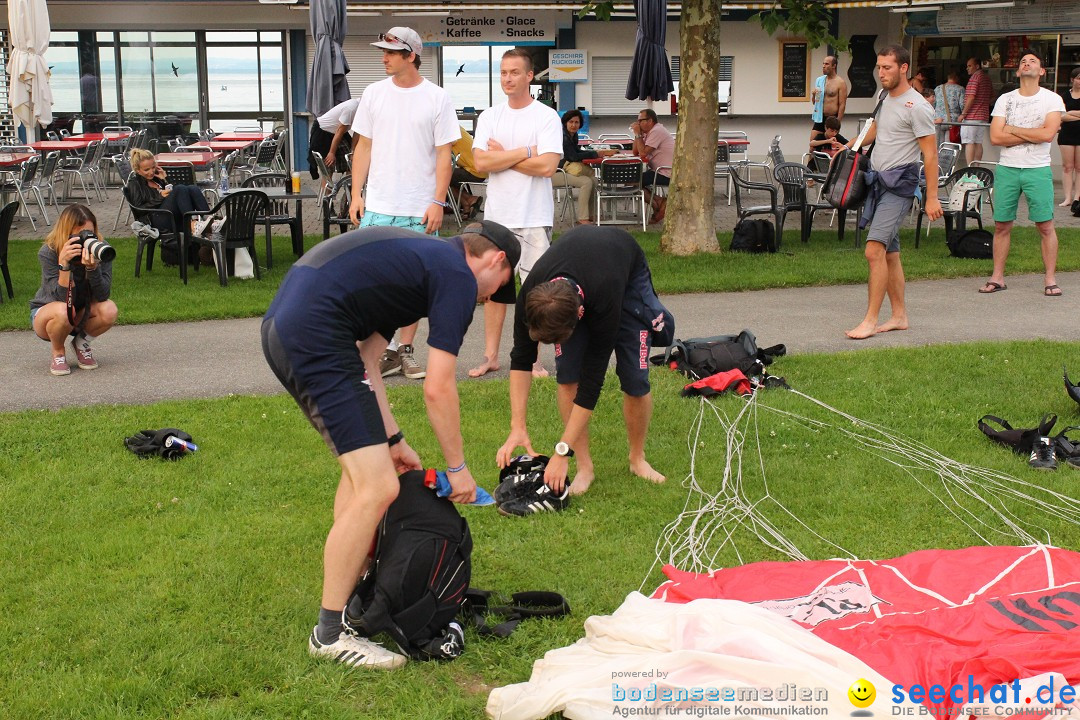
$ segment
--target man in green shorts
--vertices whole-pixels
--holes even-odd
[[[1006,290],[1004,274],[1019,197],[1022,192],[1028,205],[1029,219],[1035,223],[1040,235],[1045,274],[1044,295],[1055,298],[1062,294],[1055,277],[1058,243],[1053,221],[1054,195],[1051,167],[1050,144],[1057,135],[1065,109],[1062,97],[1039,86],[1040,79],[1046,74],[1040,57],[1033,52],[1024,50],[1017,73],[1020,85],[1019,89],[1003,94],[994,105],[990,130],[991,143],[1002,148],[995,177],[994,198],[995,229],[992,276],[978,292],[986,294]]]

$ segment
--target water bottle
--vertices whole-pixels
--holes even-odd
[[[228,174],[223,171],[221,175],[221,178],[219,186],[219,193],[222,197],[228,192],[229,188],[228,178]]]
[[[198,450],[197,445],[192,442],[186,441],[172,435],[170,435],[165,438],[164,444],[166,448],[171,448],[176,445],[186,452],[194,452]]]

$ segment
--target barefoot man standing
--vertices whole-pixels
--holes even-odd
[[[595,477],[589,446],[588,426],[613,352],[616,358],[616,371],[624,394],[623,409],[629,444],[630,472],[658,484],[666,479],[647,462],[644,447],[652,412],[648,357],[651,346],[669,345],[674,333],[674,319],[657,298],[643,251],[633,237],[618,228],[583,225],[570,230],[535,263],[517,298],[510,377],[511,430],[496,459],[500,467],[506,467],[519,446],[535,456],[525,423],[532,376],[531,370],[540,342],[555,344],[558,407],[565,427],[545,471],[545,482],[555,495],[584,493]],[[569,488],[565,485],[570,457],[576,457],[577,471]]]
[[[881,103],[876,122],[870,129],[863,144],[875,143],[871,164],[875,175],[863,212],[862,225],[870,224],[864,253],[869,265],[867,313],[861,323],[845,333],[851,339],[864,339],[876,333],[909,328],[905,302],[905,278],[900,258],[899,229],[910,210],[920,179],[918,161],[921,153],[927,178],[938,178],[938,166],[933,108],[907,81],[910,53],[898,45],[888,45],[878,53],[877,69],[881,85],[888,94]],[[942,217],[936,182],[929,182],[925,191],[925,212],[930,219]],[[877,321],[886,293],[890,301],[891,317],[882,324]]]

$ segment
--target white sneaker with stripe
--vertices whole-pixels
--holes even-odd
[[[381,669],[395,669],[407,663],[407,657],[393,652],[366,638],[343,631],[334,643],[324,644],[319,642],[314,629],[309,638],[309,653],[316,658],[327,658],[351,667],[369,667]]]

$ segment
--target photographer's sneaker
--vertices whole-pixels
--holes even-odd
[[[53,357],[50,364],[50,371],[52,375],[59,376],[69,375],[71,370],[67,362],[66,356],[62,355]]]
[[[380,373],[381,377],[387,377],[399,373],[402,368],[402,363],[398,351],[387,349],[384,353],[380,361]]]
[[[1058,465],[1055,458],[1053,442],[1047,437],[1039,437],[1035,442],[1029,460],[1029,466],[1034,469],[1043,470],[1056,470]]]
[[[72,344],[74,350],[76,355],[78,367],[81,369],[88,370],[96,369],[98,365],[94,359],[92,353],[90,346],[80,342],[80,339],[76,339]]]
[[[137,221],[131,224],[131,230],[137,234],[135,235],[145,235],[151,238],[158,238],[160,235],[160,231],[151,225]]]
[[[426,371],[414,358],[412,345],[401,345],[399,348],[399,354],[402,372],[408,379],[422,379],[426,377]]]
[[[407,660],[406,656],[393,652],[366,638],[343,631],[339,636],[336,642],[325,644],[319,642],[314,629],[309,638],[309,653],[316,658],[328,658],[351,667],[369,667],[381,669],[395,669],[405,664]]]

